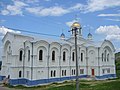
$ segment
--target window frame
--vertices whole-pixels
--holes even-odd
[[[80,69],[80,74],[84,74],[84,69]]]
[[[63,55],[63,60],[65,63],[66,59],[66,52],[64,50]]]
[[[55,51],[53,49],[52,54],[52,61],[55,61]]]
[[[72,61],[75,61],[75,52],[72,52]]]
[[[81,53],[81,62],[83,62],[83,53]]]
[[[19,71],[19,78],[23,77],[22,76],[22,71]]]
[[[22,61],[23,59],[23,50],[20,50],[19,53],[19,61]]]
[[[28,61],[30,61],[30,50],[28,50]]]
[[[39,61],[42,61],[43,59],[43,50],[41,48],[39,51]]]

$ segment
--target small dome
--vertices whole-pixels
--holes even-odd
[[[93,35],[90,33],[89,32],[88,37]]]
[[[80,22],[74,22],[71,27],[74,28],[75,27],[80,28],[82,26],[78,23]]]
[[[65,34],[63,32],[60,37],[62,38],[60,39],[65,39]]]
[[[88,40],[92,40],[92,34],[90,32],[88,35]]]

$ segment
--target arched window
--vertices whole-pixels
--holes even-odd
[[[56,75],[56,70],[54,70],[54,78]]]
[[[39,50],[39,60],[43,60],[43,50]]]
[[[53,77],[53,71],[51,69],[51,77]]]
[[[102,63],[104,59],[104,53],[102,53]]]
[[[20,50],[19,60],[22,61],[23,57],[23,52],[24,51]]]
[[[64,74],[63,75],[64,71],[65,70],[62,70],[62,77]]]
[[[52,51],[52,59],[54,62],[55,58],[55,51]]]
[[[74,68],[74,76],[76,72]]]
[[[73,76],[73,72],[74,72],[72,68],[72,74]]]
[[[9,52],[11,52],[11,47],[9,45]]]
[[[83,62],[83,53],[81,53],[81,62]]]
[[[107,54],[107,61],[109,61],[109,54]]]
[[[30,50],[28,50],[28,61],[30,61]]]
[[[64,73],[66,77],[66,69],[64,72]]]
[[[106,63],[106,57],[107,51],[105,49],[105,53],[104,60]]]
[[[66,59],[66,52],[64,50],[63,55],[63,61],[67,60]]]
[[[22,77],[22,71],[19,71],[19,78]]]
[[[72,58],[73,62],[75,58],[75,53],[73,51],[72,53]]]

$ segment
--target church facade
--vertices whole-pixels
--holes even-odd
[[[61,40],[51,40],[45,39],[39,38],[41,39],[37,39],[34,37],[27,36],[20,34],[16,34],[8,32],[4,37],[2,41],[3,41],[3,49],[2,64],[2,68],[0,72],[0,80],[2,80],[5,78],[9,77],[9,83],[12,85],[25,85],[30,86],[46,84],[55,82],[59,82],[67,80],[71,80],[76,78],[76,59],[75,55],[74,36],[74,32],[72,32],[72,36],[68,39],[64,39],[65,36],[62,32],[61,36]],[[78,30],[77,41],[78,57],[78,66],[79,78],[88,78],[103,79],[114,78],[116,77],[115,62],[115,57],[114,55],[115,49],[112,43],[108,40],[104,40],[103,42],[99,42],[95,43],[92,39],[92,35],[89,33],[87,39],[83,38],[81,30]]]

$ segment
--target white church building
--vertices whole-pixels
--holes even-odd
[[[9,78],[9,83],[12,85],[25,85],[30,86],[46,84],[55,82],[59,82],[67,80],[71,80],[76,78],[76,66],[74,38],[74,32],[71,33],[71,37],[69,39],[65,39],[65,36],[62,32],[61,37],[59,40],[57,40],[38,38],[40,39],[31,36],[27,36],[25,35],[12,33],[8,32],[4,37],[2,40],[3,44],[2,66],[0,73],[0,78],[1,82],[4,78]],[[116,77],[115,62],[115,57],[114,55],[115,49],[113,45],[109,40],[105,40],[102,42],[94,42],[92,38],[92,34],[89,33],[87,39],[85,39],[82,35],[82,30],[80,29],[79,28],[77,38],[78,66],[78,70],[79,78],[88,78],[103,79],[114,78]],[[79,22],[74,22],[77,23]]]

